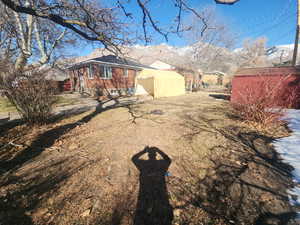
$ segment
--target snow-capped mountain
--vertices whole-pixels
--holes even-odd
[[[143,64],[148,65],[152,64],[153,62],[157,60],[179,67],[187,67],[196,70],[200,69],[204,71],[213,70],[218,70],[224,72],[232,71],[240,66],[245,66],[241,61],[245,57],[251,58],[257,54],[249,54],[248,50],[243,48],[239,48],[232,50],[200,42],[193,45],[178,47],[172,46],[165,43],[147,46],[140,45],[126,46],[121,49],[123,53],[122,57],[127,57],[135,60]],[[270,66],[274,64],[279,64],[290,60],[293,52],[293,44],[286,45],[278,45],[268,49],[262,48],[263,63],[257,66]],[[112,54],[104,49],[98,48],[87,56],[75,58],[75,62],[83,61],[92,58],[99,57],[103,55]],[[253,48],[251,51],[255,51]],[[259,54],[261,54],[261,50]]]
[[[292,56],[293,52],[294,46],[293,44],[289,44],[285,45],[281,45],[275,46],[273,48],[273,53],[268,56],[270,57],[268,57],[270,60],[278,58],[281,59],[279,58],[284,59],[286,59]]]

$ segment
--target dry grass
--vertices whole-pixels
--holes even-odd
[[[156,100],[140,104],[111,109],[101,112],[89,112],[63,120],[58,123],[41,127],[31,130],[19,126],[6,131],[5,135],[0,138],[1,144],[13,140],[14,145],[8,145],[0,151],[1,165],[0,218],[5,218],[4,224],[42,224],[94,224],[134,224],[134,220],[139,193],[139,172],[131,161],[131,157],[148,145],[157,147],[173,160],[168,170],[171,176],[165,177],[170,204],[173,208],[173,224],[229,224],[233,221],[239,224],[249,224],[263,216],[263,210],[279,213],[290,210],[287,201],[281,198],[285,195],[285,187],[290,182],[286,173],[278,180],[279,166],[268,161],[275,154],[269,146],[272,136],[260,135],[239,122],[231,113],[226,102],[213,99],[202,93]],[[267,197],[264,207],[260,207],[262,194]],[[246,190],[250,190],[246,198],[241,194]],[[147,213],[156,211],[148,208]],[[258,187],[253,189],[250,183]],[[235,191],[236,195],[230,196]]]
[[[74,97],[66,97],[62,95],[58,95],[55,103],[55,107],[59,106],[60,107],[64,106],[75,105],[82,102],[82,99]],[[0,113],[11,112],[15,112],[17,111],[15,107],[4,97],[0,97]]]
[[[11,112],[16,111],[15,107],[5,98],[4,97],[0,97],[0,112]]]

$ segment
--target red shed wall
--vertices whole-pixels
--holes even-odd
[[[300,73],[298,68],[290,67],[283,67],[281,68],[265,68],[247,69],[243,69],[237,72],[232,81],[232,89],[231,102],[237,104],[251,104],[261,100],[266,96],[271,96],[273,94],[275,101],[270,100],[269,105],[270,107],[275,106],[283,106],[287,107],[300,108]],[[268,99],[273,99],[270,97],[268,97]]]

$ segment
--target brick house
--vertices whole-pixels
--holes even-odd
[[[203,73],[202,77],[201,78],[202,82],[208,84],[206,85],[210,85],[215,86],[215,85],[220,86],[224,84],[224,78],[226,75],[225,73],[218,71],[213,71],[211,72],[207,72]]]
[[[192,91],[192,90],[200,88],[201,84],[201,72],[200,70],[196,71],[195,70],[177,67],[176,70],[176,71],[184,76],[185,80],[185,87],[187,91]]]
[[[92,95],[99,96],[133,94],[135,90],[136,84],[136,77],[139,72],[144,68],[148,68],[150,67],[129,60],[112,55],[102,56],[103,57],[94,58],[78,63],[74,64],[70,67],[68,69],[71,82],[71,87],[72,91],[77,91],[83,93],[88,93]]]

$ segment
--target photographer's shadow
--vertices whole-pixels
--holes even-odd
[[[144,150],[136,154],[132,157],[132,161],[141,173],[139,178],[140,182],[138,200],[135,215],[134,221],[134,225],[171,225],[173,218],[173,211],[171,206],[169,202],[169,197],[166,185],[165,178],[166,174],[171,163],[171,159],[162,151],[155,147],[145,147]],[[139,159],[148,152],[148,160]],[[162,159],[157,159],[157,155],[160,155]]]

